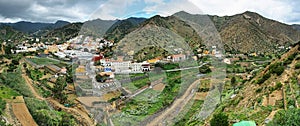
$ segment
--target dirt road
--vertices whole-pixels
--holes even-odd
[[[181,111],[191,98],[193,98],[194,94],[194,93],[193,89],[197,87],[197,86],[200,82],[200,80],[196,80],[196,81],[192,83],[182,96],[174,101],[172,105],[165,110],[164,112],[159,115],[156,116],[152,121],[147,124],[149,126],[157,126],[164,125],[163,123],[166,121],[172,121],[173,118],[178,115],[179,112]]]
[[[14,114],[19,121],[22,125],[23,126],[38,126],[32,117],[29,111],[28,110],[26,105],[22,96],[18,96],[15,100],[13,100],[11,104],[12,104],[12,109]]]

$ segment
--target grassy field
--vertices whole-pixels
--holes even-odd
[[[59,62],[57,61],[46,58],[28,58],[26,59],[38,65],[44,65],[55,64],[59,64]]]
[[[148,85],[146,84],[150,84],[150,82],[149,78],[144,78],[142,79],[136,80],[131,82],[122,84],[122,86],[126,88],[128,90],[132,92],[133,92],[142,87]]]
[[[20,94],[10,88],[7,87],[3,85],[0,85],[0,98],[6,99],[10,99],[15,96],[19,96]]]

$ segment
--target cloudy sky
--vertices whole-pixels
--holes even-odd
[[[0,22],[14,22],[21,21],[46,22],[54,22],[57,20],[64,20],[72,22],[80,22],[97,18],[106,19],[120,19],[133,16],[142,17],[149,17],[158,14],[166,16],[181,10],[184,10],[193,13],[200,13],[223,16],[226,15],[232,15],[244,12],[248,10],[251,11],[256,12],[266,17],[286,23],[291,24],[300,24],[300,1],[292,0],[0,0]]]

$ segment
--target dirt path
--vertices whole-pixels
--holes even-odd
[[[33,86],[32,80],[27,76],[25,70],[23,66],[22,67],[22,77],[25,79],[26,83],[34,96],[35,97],[40,100],[45,100],[49,103],[55,108],[57,109],[61,109],[70,114],[71,114],[85,126],[91,126],[95,125],[93,120],[89,117],[88,113],[86,112],[81,111],[74,108],[68,108],[64,106],[55,100],[51,98],[46,99],[42,97],[38,94]],[[21,60],[21,62],[20,65],[22,62]]]
[[[69,108],[64,106],[55,100],[51,98],[47,99],[47,100],[53,107],[57,109],[61,109],[66,112],[71,114],[82,124],[80,125],[88,126],[92,126],[96,125],[94,121],[90,118],[87,112],[80,111],[74,108]]]
[[[38,94],[33,86],[32,80],[26,75],[26,71],[24,67],[23,66],[22,64],[22,76],[26,82],[25,84],[28,86],[34,96],[35,97],[40,100],[46,100]],[[23,62],[23,60],[21,60],[20,63],[21,65]]]
[[[29,77],[22,73],[22,76],[26,82],[26,84],[29,88],[34,96],[35,97],[40,100],[44,100],[45,98],[42,97],[38,94],[33,86],[33,84],[31,80],[30,81]]]
[[[22,125],[23,126],[38,126],[32,117],[29,111],[28,110],[26,105],[22,96],[18,96],[15,100],[13,100],[11,104],[12,104],[12,108],[13,112],[16,117],[20,122]]]
[[[172,121],[173,117],[178,115],[178,114],[184,107],[193,96],[194,93],[192,93],[194,88],[200,83],[200,79],[192,83],[182,96],[174,101],[172,105],[168,108],[161,114],[155,117],[151,122],[146,125],[149,126],[158,126],[163,125],[164,121]]]

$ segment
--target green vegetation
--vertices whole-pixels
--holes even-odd
[[[59,61],[54,60],[46,58],[28,58],[26,59],[38,65],[44,65],[55,64],[59,64]]]
[[[4,110],[5,110],[6,106],[6,101],[1,98],[0,99],[0,115],[2,115]]]
[[[139,88],[143,87],[147,85],[150,85],[151,82],[150,82],[149,78],[145,78],[143,79],[130,82],[136,87]]]
[[[231,79],[231,84],[234,90],[234,94],[235,93],[236,83],[237,85],[236,79],[237,78],[233,77]]]
[[[181,80],[181,76],[180,72],[168,72],[166,73],[167,77],[165,81],[166,85],[163,91],[155,97],[149,98],[144,101],[139,101],[139,97],[137,97],[138,99],[132,99],[131,101],[127,102],[125,107],[123,108],[122,109],[122,114],[126,114],[126,118],[122,116],[122,121],[132,124],[135,122],[140,121],[147,117],[147,115],[151,115],[158,111],[164,107],[166,107],[170,105],[178,94],[178,93],[180,89]],[[119,118],[117,119],[114,119],[114,123],[118,124],[120,120],[118,120],[120,117],[117,116],[121,116],[118,114],[119,115],[114,115],[113,118],[117,117]],[[153,94],[150,92],[144,92],[148,94]]]
[[[170,54],[164,49],[159,47],[153,46],[149,46],[151,47],[146,47],[140,50],[136,53],[135,53],[133,58],[136,59],[137,59],[138,62],[140,62],[151,59],[161,56],[164,57],[168,56]]]
[[[162,68],[164,70],[169,70],[177,68],[179,68],[179,64],[177,63],[157,63],[156,62],[155,67]]]
[[[270,75],[273,74],[277,74],[275,75],[280,76],[284,71],[284,66],[282,66],[282,62],[276,62],[270,65],[268,70],[262,77],[258,79],[256,83],[258,84],[262,84],[263,83],[272,76]]]
[[[30,91],[28,86],[25,83],[25,81],[21,74],[21,70],[19,67],[16,72],[9,72],[0,74],[0,83],[1,83],[17,91],[18,92],[22,95],[26,97],[30,97],[32,96],[32,92]]]
[[[55,84],[52,90],[53,92],[54,98],[58,99],[60,103],[65,103],[67,100],[67,95],[64,91],[64,90],[67,85],[66,81],[66,77],[62,76],[59,76],[57,79]]]
[[[257,83],[256,81],[257,84],[261,84],[265,82],[265,81],[271,77],[271,76],[270,72],[268,72],[264,74],[261,78],[257,79]]]
[[[3,85],[1,85],[0,88],[0,98],[5,99],[11,99],[13,97],[21,95],[20,94],[10,88],[7,87]]]
[[[296,63],[295,65],[295,69],[299,69],[300,67],[300,63]]]
[[[201,105],[202,105],[204,101],[200,100],[195,100],[194,102],[188,111],[183,117],[184,118],[182,118],[175,123],[175,126],[183,126],[188,125],[192,123],[196,123],[193,121],[195,120],[191,121],[191,118],[200,111],[201,107]]]
[[[246,70],[247,69],[243,67],[239,64],[227,64],[226,71],[228,73],[244,73]]]
[[[38,125],[43,126],[69,126],[76,125],[76,123],[75,118],[71,115],[64,112],[59,111],[51,110],[45,101],[41,101],[37,99],[33,98],[25,98],[25,101],[29,111],[34,119]]]
[[[210,121],[210,126],[229,126],[228,117],[226,114],[222,113],[216,113],[218,114],[214,114],[212,119]]]
[[[297,55],[297,53],[294,53],[292,54],[287,58],[283,61],[283,65],[287,65],[292,63],[293,59],[295,59],[295,58]]]
[[[275,90],[281,89],[282,87],[282,86],[281,82],[277,82],[275,86]]]
[[[300,124],[300,109],[289,109],[287,110],[279,110],[275,115],[273,120],[268,124],[266,125],[269,126],[280,126],[278,125],[283,126],[299,126]]]
[[[209,67],[209,65],[205,65],[201,67],[200,66],[199,71],[200,73],[205,74],[212,72],[212,71]]]
[[[282,74],[284,70],[284,65],[283,67],[281,62],[276,62],[272,64],[269,66],[269,71],[273,74],[277,74],[278,76]]]
[[[37,91],[41,96],[46,98],[51,96],[52,95],[51,91],[45,88],[41,85],[35,85],[37,84],[33,85]]]
[[[124,87],[130,91],[136,91],[138,89],[143,87],[147,85],[150,85],[151,83],[149,79],[148,75],[147,75],[143,73],[138,73],[136,74],[131,74],[130,73],[129,78],[127,77],[129,76],[118,76],[118,78],[127,79],[129,79],[130,78],[131,81],[129,82],[127,82],[123,84],[122,83],[123,87]]]
[[[34,69],[32,70],[28,70],[29,76],[32,80],[37,81],[41,78],[43,77],[44,73],[38,69]]]

